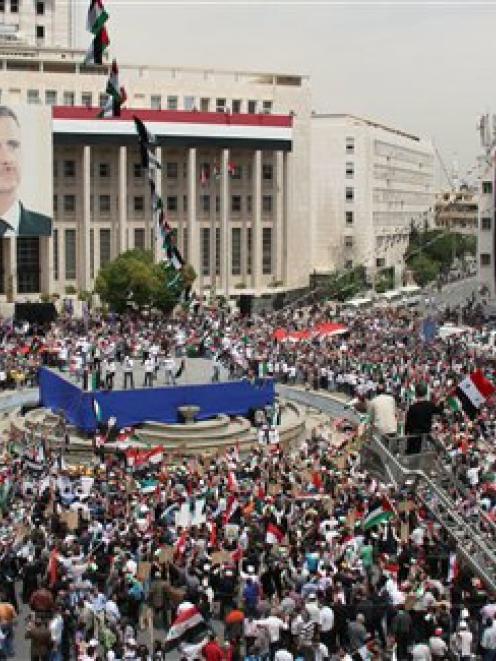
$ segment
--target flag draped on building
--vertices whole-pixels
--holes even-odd
[[[85,58],[85,64],[90,64],[101,65],[103,62],[103,55],[110,42],[106,27],[106,23],[109,17],[103,5],[102,0],[91,0],[87,17],[87,30],[93,35],[93,39]]]
[[[119,117],[121,114],[121,108],[127,99],[127,95],[125,89],[119,84],[119,72],[116,60],[114,58],[111,68],[106,88],[107,99],[99,114],[99,118],[104,118]]]

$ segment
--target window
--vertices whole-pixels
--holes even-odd
[[[170,110],[177,110],[178,108],[178,97],[176,96],[172,96],[172,95],[167,97],[167,109]]]
[[[39,104],[40,100],[39,91],[35,89],[31,89],[27,91],[27,103],[30,104]]]
[[[345,143],[346,153],[350,154],[355,152],[355,142],[354,137],[348,136],[346,139]]]
[[[141,250],[145,250],[145,229],[143,228],[135,228],[134,231],[134,248],[137,249]]]
[[[39,40],[44,40],[45,36],[45,27],[41,25],[37,25],[36,28],[36,39]]]
[[[161,95],[151,95],[151,101],[150,106],[152,110],[161,110],[162,106],[162,99]]]
[[[268,100],[264,100],[266,101],[263,101],[263,113],[266,114],[270,114],[272,111],[272,101]]]
[[[5,0],[0,0],[0,12],[5,12]]]
[[[220,211],[220,199],[219,195],[216,195],[215,202],[215,209],[216,213],[219,213]]]
[[[353,268],[353,260],[349,259],[350,260],[345,260],[345,269],[350,270]]]
[[[354,163],[352,162],[346,162],[345,171],[346,177],[349,178],[353,178],[354,174]]]
[[[92,107],[92,93],[90,92],[82,92],[81,98],[81,102],[84,107]]]
[[[215,235],[215,261],[216,275],[220,275],[220,228],[216,228]]]
[[[133,174],[134,178],[142,178],[143,174],[141,163],[137,162],[133,163]]]
[[[272,196],[270,195],[264,195],[262,198],[262,209],[264,213],[271,213],[272,211]]]
[[[491,230],[491,225],[492,225],[490,217],[482,217],[481,220],[481,229],[484,230]]]
[[[63,169],[64,177],[75,177],[76,171],[76,165],[74,160],[64,160],[63,163]]]
[[[480,256],[480,260],[481,266],[490,266],[491,262],[491,255],[488,253],[481,253]]]
[[[349,236],[345,236],[344,241],[345,248],[352,248],[353,246],[353,237],[348,235]]]
[[[206,194],[204,194],[200,196],[200,203],[202,212],[207,213],[211,212],[210,211],[210,195]]]
[[[40,291],[40,268],[39,237],[17,237],[16,243],[17,245],[17,264],[18,292],[21,294],[36,293]]]
[[[76,209],[76,204],[75,195],[70,194],[66,194],[63,198],[63,208],[65,213],[74,213]]]
[[[90,278],[95,278],[95,242],[94,237],[95,233],[93,228],[90,228],[90,239],[89,237],[90,245]]]
[[[257,110],[257,101],[255,100],[249,100],[248,103],[247,108],[248,114],[256,114]]]
[[[56,105],[57,103],[57,92],[54,90],[46,90],[45,93],[45,104],[51,106]]]
[[[247,262],[246,266],[248,275],[251,274],[252,270],[252,228],[247,228],[246,243],[246,251],[247,249],[246,258]]]
[[[167,210],[170,211],[177,211],[177,196],[167,196]]]
[[[36,3],[36,14],[39,15],[44,15],[45,11],[45,6],[44,2],[38,1]]]
[[[272,274],[272,228],[263,228],[262,235],[262,271],[264,275]]]
[[[100,268],[102,268],[111,261],[111,229],[100,229],[99,235],[100,249]]]
[[[59,230],[54,228],[52,233],[53,249],[53,275],[55,281],[59,280]]]
[[[10,0],[10,9],[11,13],[18,13],[19,9],[19,1],[17,0]]]
[[[58,197],[55,193],[53,196],[53,208],[54,214],[56,214],[58,210]]]
[[[66,91],[63,94],[63,105],[66,106],[74,106],[75,104],[75,96],[74,92]]]
[[[273,175],[273,168],[272,164],[263,164],[262,169],[262,176],[263,180],[268,181],[272,181]]]
[[[177,162],[167,162],[166,165],[166,175],[168,179],[177,179],[178,175],[178,166]]]
[[[209,112],[210,108],[210,99],[208,98],[201,98],[200,101],[200,111],[203,112]]]
[[[231,211],[235,213],[237,212],[241,212],[241,196],[239,195],[233,195],[231,199]]]
[[[216,101],[216,112],[220,113],[224,113],[226,108],[226,99],[224,98],[217,98]]]
[[[100,162],[99,165],[99,176],[102,178],[109,178],[110,176],[110,163]]]
[[[246,209],[247,213],[252,213],[252,195],[247,195],[246,198]]]
[[[346,187],[345,192],[345,197],[346,201],[353,201],[354,199],[354,189],[351,187]]]
[[[105,107],[107,102],[108,96],[106,93],[100,93],[99,95],[99,99],[98,103],[100,108],[104,108]]]
[[[377,258],[376,261],[376,267],[379,268],[384,268],[386,264],[386,262],[385,258]]]
[[[133,201],[133,208],[134,212],[139,212],[139,213],[144,211],[144,196],[139,195],[141,196],[134,196]]]
[[[346,211],[345,214],[345,220],[347,225],[352,225],[354,221],[354,212],[352,211]]]
[[[76,229],[66,229],[64,238],[65,250],[65,280],[76,280]]]
[[[483,182],[482,183],[482,193],[485,194],[492,194],[493,186],[491,181],[485,181]]]
[[[183,211],[185,214],[188,210],[188,199],[187,195],[183,195]]]
[[[241,100],[232,100],[231,106],[231,110],[233,114],[240,114],[241,112]]]
[[[231,235],[231,260],[232,258],[231,269],[232,275],[241,275],[241,228],[232,228]]]
[[[242,170],[241,166],[235,165],[231,167],[231,178],[234,180],[240,180],[242,177]]]
[[[184,97],[184,110],[189,111],[191,111],[195,109],[195,97],[193,96],[188,95]]]
[[[103,194],[105,195],[99,195],[99,210],[100,214],[109,214],[111,205],[110,199],[110,195]]]
[[[210,228],[201,228],[200,240],[201,244],[200,246],[201,252],[201,274],[204,276],[208,276],[210,272]]]

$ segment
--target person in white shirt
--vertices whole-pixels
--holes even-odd
[[[274,658],[275,653],[279,647],[281,630],[288,630],[288,624],[283,620],[275,615],[271,615],[263,619],[256,620],[255,623],[259,626],[263,626],[267,628],[270,639],[270,652],[271,658]]]
[[[148,387],[146,386],[153,387],[153,381],[154,365],[153,360],[150,356],[145,360],[144,367],[145,374],[144,377],[144,382],[143,387]]]
[[[466,621],[462,620],[459,624],[459,628],[455,636],[455,645],[458,652],[460,656],[460,661],[468,661],[471,659],[472,649],[473,635],[469,629]]]
[[[176,385],[175,376],[175,363],[174,359],[170,353],[164,358],[165,378],[165,385]]]
[[[124,364],[123,368],[124,372],[124,379],[123,388],[127,390],[127,386],[129,383],[130,388],[134,390],[134,377],[133,373],[134,361],[130,356],[126,356],[124,360]]]

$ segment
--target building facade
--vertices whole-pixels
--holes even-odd
[[[430,221],[433,204],[434,151],[431,143],[416,136],[351,115],[313,114],[312,120],[311,185],[312,217],[314,232],[312,243],[312,264],[317,274],[364,265],[372,279],[381,269],[394,269],[397,283],[401,280],[404,254],[407,246],[411,225]]]
[[[73,0],[0,0],[0,39],[3,43],[17,48],[32,47],[42,47],[71,48],[73,39],[73,17],[74,4]]]
[[[104,100],[108,67],[87,67],[82,64],[85,53],[55,48],[14,48],[0,45],[0,104],[36,104],[53,106],[53,192],[54,230],[52,240],[40,248],[36,262],[34,242],[30,248],[32,272],[37,269],[40,277],[30,279],[31,284],[19,286],[17,274],[22,255],[12,247],[3,251],[1,291],[12,296],[32,293],[28,289],[63,294],[67,287],[90,290],[101,266],[125,250],[137,247],[155,250],[159,258],[147,181],[139,167],[138,144],[132,121],[132,111],[151,122],[158,138],[158,153],[163,165],[159,182],[169,223],[176,231],[179,248],[198,274],[196,289],[224,294],[271,294],[307,286],[310,269],[309,190],[307,185],[310,156],[310,93],[308,79],[302,76],[139,66],[120,66],[121,82],[127,87],[129,112],[110,130],[110,121],[95,119]],[[44,263],[49,253],[50,265]]]
[[[479,160],[480,183],[478,213],[478,278],[481,285],[487,288],[490,301],[494,306],[496,299],[496,244],[495,221],[496,216],[495,195],[495,187],[496,175],[494,159],[494,149],[489,150]]]
[[[434,211],[434,227],[438,229],[469,235],[476,235],[478,230],[478,198],[477,193],[473,190],[463,186],[456,190],[444,191],[436,195]]]

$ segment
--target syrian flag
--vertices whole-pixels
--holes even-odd
[[[101,0],[91,0],[87,18],[87,30],[93,34],[96,35],[102,30],[109,17],[109,16],[105,9]]]
[[[186,551],[187,537],[187,532],[188,531],[184,530],[176,542],[174,548],[174,555],[178,557],[182,557]]]
[[[155,156],[151,149],[156,140],[155,136],[148,130],[140,118],[135,115],[133,117],[140,145],[141,159],[141,164],[144,169],[149,170],[150,168],[155,169],[161,169],[161,165]]]
[[[460,382],[456,390],[456,394],[464,411],[470,418],[475,418],[481,406],[495,393],[496,389],[494,385],[486,378],[481,370],[476,370]]]
[[[182,256],[177,248],[171,241],[170,237],[167,237],[164,242],[164,246],[163,246],[166,251],[167,258],[170,263],[176,271],[180,271],[184,265],[184,260]]]
[[[103,118],[119,117],[121,114],[121,107],[127,98],[124,88],[119,85],[119,73],[116,60],[113,60],[111,69],[107,83],[106,90],[108,97],[98,117]]]
[[[156,465],[162,463],[164,455],[164,448],[161,446],[159,446],[147,452],[146,455],[145,461],[150,464]]]
[[[239,503],[237,499],[234,495],[231,495],[228,500],[226,511],[224,513],[224,525],[228,524],[233,518],[236,514],[240,507]]]
[[[369,512],[363,522],[363,529],[366,531],[371,529],[388,521],[394,517],[394,512],[391,504],[388,499],[384,499],[380,506]]]
[[[281,544],[285,536],[282,530],[278,526],[273,523],[269,523],[267,527],[266,534],[266,543],[272,545],[277,544]]]
[[[178,646],[183,641],[193,642],[196,636],[203,634],[207,631],[207,626],[199,610],[191,604],[189,606],[178,611],[178,615],[172,624],[167,634],[165,645],[168,652]]]
[[[94,37],[91,45],[86,54],[84,62],[87,65],[103,65],[103,54],[108,47],[110,42],[106,28],[104,27]]]

